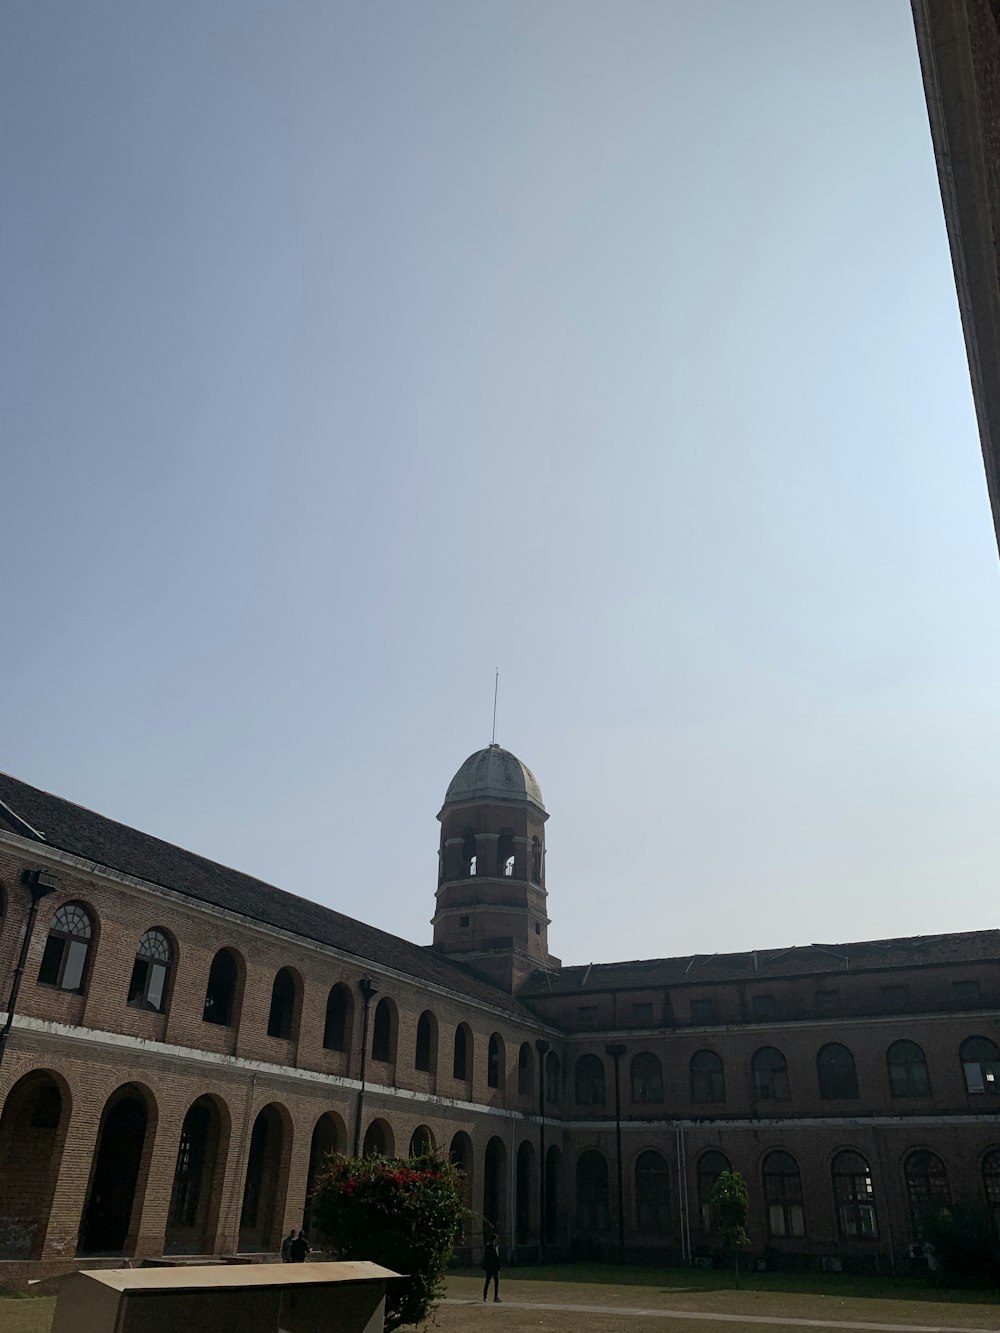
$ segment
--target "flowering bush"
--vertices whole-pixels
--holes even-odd
[[[453,1252],[455,1238],[465,1211],[461,1198],[461,1173],[448,1159],[433,1155],[402,1160],[374,1156],[356,1160],[337,1155],[329,1157],[310,1202],[310,1223],[322,1234],[335,1258],[346,1260],[370,1260],[407,1276],[404,1282],[392,1283],[387,1294],[385,1330],[426,1322],[443,1290],[442,1276]]]

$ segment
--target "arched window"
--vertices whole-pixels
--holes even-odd
[[[392,1063],[394,1059],[395,1033],[394,1010],[390,1000],[385,998],[380,1000],[375,1010],[372,1027],[372,1039],[371,1056],[374,1061]]]
[[[918,1043],[908,1040],[898,1040],[890,1045],[887,1052],[887,1063],[891,1096],[896,1097],[926,1098],[931,1095],[930,1082],[924,1052]]]
[[[467,830],[462,836],[461,861],[461,878],[475,877],[477,869],[477,840],[475,835],[471,830]]]
[[[599,1151],[591,1149],[583,1152],[577,1161],[577,1225],[584,1234],[598,1234],[608,1231],[610,1223],[607,1161]]]
[[[64,990],[82,992],[84,988],[85,974],[93,931],[90,915],[82,903],[70,902],[58,908],[52,919],[41,962],[38,978],[39,984],[54,986]]]
[[[435,1145],[433,1135],[429,1127],[425,1125],[419,1125],[413,1132],[410,1139],[408,1157],[421,1157],[431,1155],[435,1150]]]
[[[951,1205],[950,1189],[945,1164],[937,1155],[927,1150],[915,1150],[908,1155],[904,1163],[904,1176],[914,1229],[919,1232],[923,1218],[949,1209]]]
[[[603,1106],[605,1102],[605,1077],[604,1064],[598,1056],[593,1054],[585,1054],[577,1060],[574,1071],[575,1077],[575,1098],[577,1105],[586,1105]]]
[[[631,1097],[633,1103],[650,1104],[658,1104],[663,1102],[663,1081],[660,1061],[653,1053],[643,1052],[633,1057],[630,1067]]]
[[[878,1238],[878,1229],[872,1177],[867,1161],[857,1152],[847,1150],[836,1153],[832,1165],[833,1185],[838,1217],[838,1226],[841,1235],[846,1238]]]
[[[531,849],[531,877],[533,882],[540,885],[542,881],[542,849],[540,841],[537,836],[532,838]]]
[[[503,1086],[504,1063],[504,1043],[498,1034],[494,1033],[490,1037],[488,1047],[487,1072],[487,1082],[489,1087],[497,1089]]]
[[[377,1118],[371,1122],[366,1131],[363,1142],[362,1151],[362,1156],[369,1157],[377,1155],[386,1157],[391,1156],[394,1151],[394,1138],[390,1125],[383,1119]]]
[[[838,1043],[828,1043],[821,1048],[817,1057],[817,1066],[820,1098],[827,1100],[858,1098],[859,1093],[854,1059],[850,1050],[845,1046]]]
[[[757,1097],[762,1100],[786,1101],[790,1100],[790,1088],[786,1061],[782,1051],[773,1047],[764,1047],[757,1050],[752,1058],[752,1074]]]
[[[499,833],[497,840],[497,874],[504,877],[514,877],[515,851],[514,836],[511,830],[505,829]]]
[[[523,1096],[531,1096],[534,1091],[534,1061],[532,1049],[529,1043],[523,1042],[520,1046],[518,1056],[518,1093]]]
[[[546,1055],[545,1076],[545,1094],[547,1103],[558,1103],[560,1096],[561,1068],[559,1058],[553,1050]]]
[[[203,1020],[219,1026],[232,1026],[233,1016],[238,978],[238,971],[236,961],[231,951],[223,948],[215,955],[210,970],[203,1012]]]
[[[691,1092],[692,1101],[700,1103],[723,1103],[725,1099],[724,1069],[722,1060],[715,1052],[701,1049],[692,1056],[690,1064]]]
[[[1000,1240],[1000,1148],[993,1148],[984,1156],[982,1164],[982,1176],[987,1205],[992,1218],[996,1235]]]
[[[165,934],[158,930],[153,929],[145,932],[140,939],[128,989],[127,1004],[132,1007],[162,1012],[166,1008],[167,986],[172,956],[170,943]]]
[[[967,1092],[971,1094],[988,1093],[997,1093],[1000,1089],[1000,1050],[992,1040],[982,1036],[972,1036],[963,1041],[960,1048],[960,1054]]]
[[[801,1179],[797,1162],[788,1152],[776,1151],[768,1154],[763,1163],[763,1179],[764,1193],[767,1210],[769,1234],[776,1237],[805,1235]]]
[[[280,1039],[290,1039],[293,1032],[297,994],[297,988],[294,975],[290,968],[284,967],[278,971],[273,982],[267,1029],[268,1036]]]
[[[462,1023],[457,1027],[454,1038],[453,1057],[453,1076],[455,1080],[465,1081],[469,1078],[470,1058],[470,1048],[471,1034],[466,1024]]]
[[[424,1011],[418,1020],[416,1035],[414,1065],[416,1070],[428,1072],[432,1069],[434,1040],[436,1024],[433,1016],[430,1011]]]
[[[341,982],[332,987],[328,995],[324,1027],[323,1045],[325,1049],[342,1052],[348,1050],[353,1014],[353,998],[348,987]]]
[[[635,1165],[635,1202],[637,1231],[653,1235],[666,1235],[669,1231],[669,1174],[667,1162],[657,1151],[647,1150],[638,1155]]]
[[[699,1157],[697,1164],[697,1180],[699,1212],[703,1231],[710,1234],[714,1229],[714,1221],[712,1213],[711,1198],[714,1185],[720,1174],[731,1170],[730,1160],[718,1150],[708,1150]]]

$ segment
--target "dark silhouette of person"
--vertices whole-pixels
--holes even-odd
[[[497,1303],[501,1302],[499,1295],[499,1276],[501,1265],[497,1239],[493,1237],[486,1244],[484,1251],[482,1265],[485,1275],[483,1294],[483,1302],[487,1300],[489,1284],[492,1279],[494,1290],[493,1300]]]
[[[310,1248],[302,1230],[300,1230],[297,1235],[292,1241],[290,1247],[290,1262],[297,1263],[303,1263],[310,1252]]]
[[[291,1248],[295,1238],[295,1231],[293,1228],[282,1243],[280,1253],[282,1262],[287,1263],[291,1261]]]

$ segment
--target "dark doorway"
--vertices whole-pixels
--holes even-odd
[[[134,1213],[137,1220],[136,1195],[147,1131],[148,1115],[145,1099],[137,1088],[126,1085],[110,1098],[102,1115],[87,1201],[83,1214],[78,1251],[82,1255],[121,1254],[134,1245],[134,1232],[129,1227]]]
[[[281,1112],[275,1104],[270,1104],[257,1115],[251,1134],[240,1220],[239,1247],[241,1252],[268,1252],[280,1249],[286,1182],[286,1132]]]
[[[502,1239],[506,1218],[506,1150],[502,1141],[494,1136],[488,1142],[485,1154],[483,1200],[484,1234],[487,1238],[494,1236]]]
[[[23,1077],[9,1092],[0,1119],[0,1214],[6,1225],[0,1233],[0,1259],[16,1260],[41,1257],[69,1119],[69,1095],[62,1093],[54,1078],[45,1071],[36,1071]]]
[[[530,1143],[523,1141],[518,1150],[516,1162],[516,1240],[518,1245],[526,1245],[532,1237],[532,1197],[534,1166],[534,1151]]]
[[[546,1159],[545,1178],[545,1241],[549,1244],[555,1243],[558,1238],[560,1229],[560,1216],[561,1192],[560,1180],[561,1174],[561,1153],[557,1147],[551,1146],[548,1151]]]
[[[205,1096],[193,1103],[185,1116],[178,1146],[165,1241],[166,1252],[173,1254],[212,1254],[219,1204],[219,1190],[216,1177],[222,1137],[221,1119],[217,1105],[211,1097]]]
[[[346,1144],[346,1132],[333,1114],[328,1112],[323,1114],[317,1121],[312,1134],[307,1175],[305,1213],[305,1229],[309,1234],[311,1225],[310,1202],[315,1187],[323,1172],[328,1157],[338,1151],[338,1145]]]

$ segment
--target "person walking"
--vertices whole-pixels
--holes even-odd
[[[282,1243],[280,1252],[281,1258],[281,1262],[286,1263],[291,1262],[291,1247],[295,1239],[295,1232],[293,1228]]]
[[[303,1263],[310,1252],[310,1248],[302,1230],[300,1230],[297,1235],[292,1241],[290,1247],[290,1262],[295,1263]]]
[[[501,1264],[497,1238],[493,1237],[487,1243],[484,1250],[482,1265],[485,1275],[483,1294],[483,1301],[487,1301],[490,1282],[492,1279],[494,1291],[493,1303],[502,1303],[499,1294],[499,1275]]]

